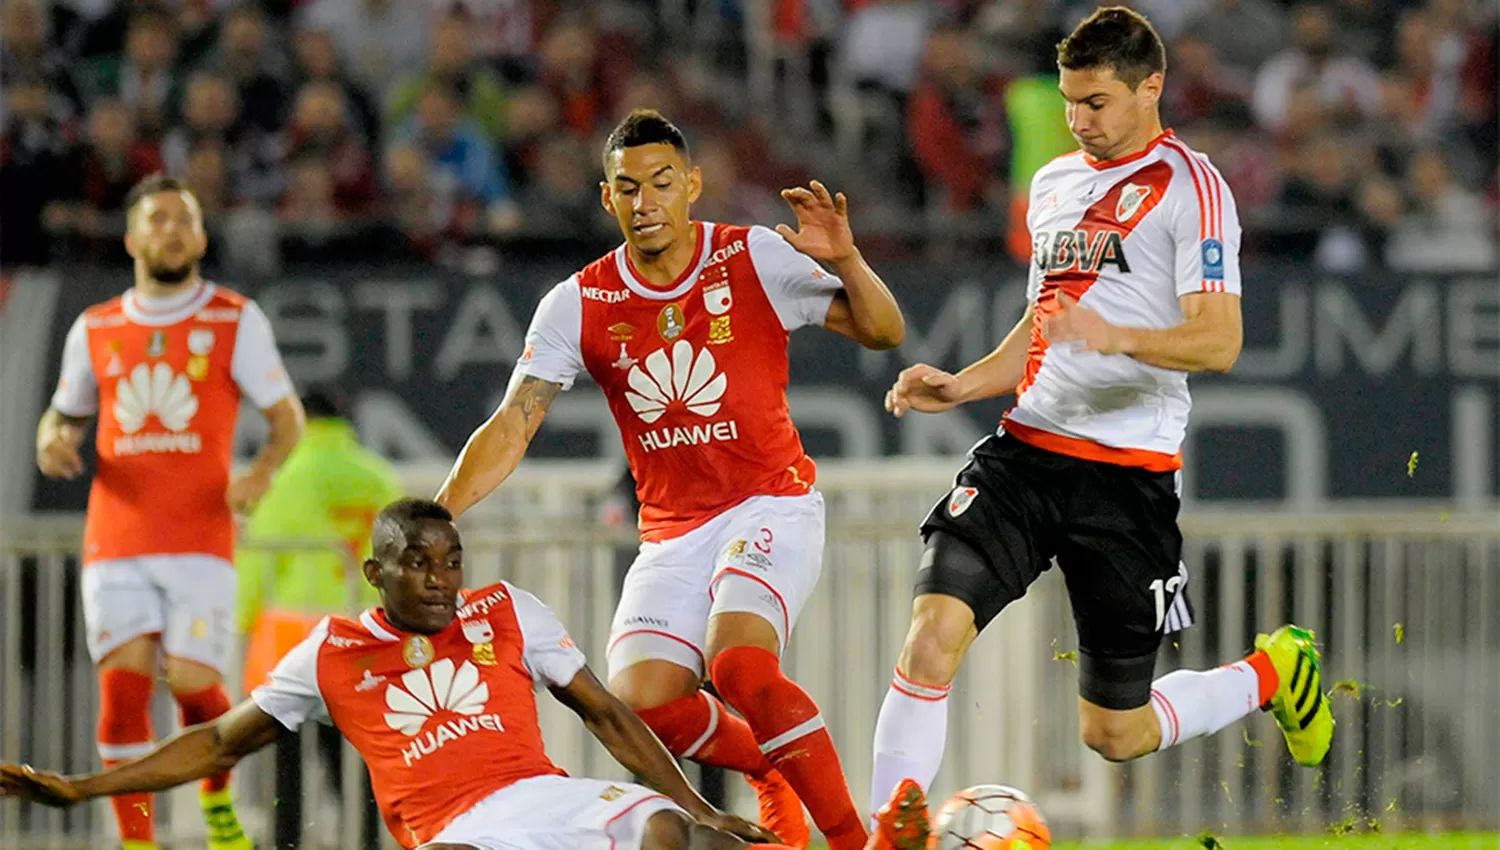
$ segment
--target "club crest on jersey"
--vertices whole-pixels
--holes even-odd
[[[190,331],[187,342],[187,347],[191,354],[198,355],[207,355],[213,350],[215,343],[215,335],[213,329],[197,328]]]
[[[679,304],[672,303],[663,307],[659,314],[657,323],[659,333],[664,340],[671,341],[681,336],[685,328],[685,316]]]
[[[480,644],[492,642],[494,637],[493,627],[488,620],[466,620],[461,623],[462,630],[465,637],[471,644]]]
[[[716,316],[722,316],[732,307],[732,295],[729,283],[727,279],[707,287],[703,290],[703,296],[705,307],[710,314]]]
[[[707,344],[712,345],[724,344],[733,340],[730,322],[732,316],[722,315],[710,320]]]
[[[1202,241],[1201,246],[1202,271],[1204,279],[1213,280],[1224,280],[1224,256],[1223,245],[1219,240],[1210,238]]]
[[[192,381],[202,381],[207,377],[209,362],[207,356],[201,355],[190,357],[185,368],[185,372]]]
[[[948,501],[947,509],[950,516],[956,518],[965,512],[970,506],[978,493],[977,488],[960,486],[953,490]]]
[[[165,335],[162,330],[157,330],[152,333],[147,346],[146,353],[149,358],[160,358],[165,354],[166,346]]]
[[[433,661],[435,652],[432,642],[425,635],[414,635],[408,639],[403,647],[403,659],[410,667],[417,668],[425,667]]]
[[[1135,216],[1150,193],[1151,187],[1127,182],[1122,188],[1115,210],[1115,218],[1123,224]]]
[[[120,340],[113,340],[109,342],[110,358],[106,367],[105,373],[106,377],[116,377],[124,373],[123,364],[120,356],[121,344]]]

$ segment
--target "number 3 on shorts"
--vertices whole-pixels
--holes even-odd
[[[1162,631],[1165,619],[1169,594],[1174,597],[1182,580],[1180,575],[1165,580],[1159,579],[1153,580],[1149,586],[1154,596],[1156,620],[1156,631]]]

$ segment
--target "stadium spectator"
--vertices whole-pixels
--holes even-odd
[[[1279,131],[1289,124],[1294,94],[1305,87],[1311,87],[1324,107],[1335,112],[1370,116],[1378,109],[1380,96],[1378,75],[1368,63],[1345,52],[1335,41],[1334,18],[1328,6],[1317,2],[1303,2],[1293,10],[1292,46],[1280,52],[1260,69],[1255,82],[1253,104],[1258,121],[1264,127]]]
[[[372,212],[378,192],[372,155],[348,123],[342,88],[332,81],[306,83],[298,94],[292,120],[285,138],[286,161],[312,160],[319,163],[329,178],[334,206],[341,216]]]
[[[934,202],[947,211],[975,210],[1001,188],[996,176],[1005,141],[1003,110],[980,75],[973,44],[965,31],[952,27],[942,27],[933,32],[926,45],[923,73],[906,105],[906,133],[916,162],[927,184],[929,205]]]
[[[217,140],[205,139],[194,144],[188,154],[184,172],[188,184],[192,186],[206,220],[211,222],[230,207],[228,167],[224,145]]]
[[[1204,118],[1211,109],[1227,103],[1248,103],[1252,84],[1252,77],[1223,64],[1211,45],[1196,35],[1185,35],[1172,46],[1170,60],[1172,73],[1167,82],[1163,96],[1164,107],[1174,122],[1189,122]]]
[[[7,0],[0,17],[0,81],[22,76],[36,76],[45,80],[49,91],[48,111],[60,122],[70,122],[83,113],[83,100],[69,68],[67,56],[59,49],[48,43],[41,13],[34,0]]]
[[[520,82],[529,76],[540,23],[546,18],[549,4],[535,0],[428,0],[435,13],[442,19],[458,17],[472,36],[475,56],[494,67],[508,82]]]
[[[257,6],[251,4],[238,5],[225,16],[215,53],[204,65],[225,77],[236,90],[241,104],[241,120],[254,129],[266,134],[274,133],[281,129],[286,116],[289,93],[285,83],[286,62],[284,56],[268,43],[265,19]]]
[[[406,250],[416,256],[446,264],[453,260],[455,249],[479,231],[482,226],[482,207],[475,199],[453,191],[452,180],[439,180],[428,157],[415,147],[399,145],[388,151],[385,160],[386,214],[389,225],[396,231]]]
[[[299,13],[299,27],[327,32],[337,49],[343,65],[358,83],[375,98],[383,99],[388,88],[402,74],[421,67],[427,60],[429,45],[429,13],[424,3],[413,0],[311,0]]]
[[[209,72],[198,72],[193,75],[188,85],[183,110],[183,123],[173,129],[162,139],[161,152],[169,173],[175,176],[184,176],[190,152],[203,142],[211,141],[220,145],[225,156],[229,179],[228,189],[231,202],[269,203],[279,196],[283,179],[277,167],[280,156],[276,138],[241,120],[240,102],[235,89],[225,77]]]
[[[308,82],[325,81],[337,85],[340,89],[349,114],[366,143],[375,146],[381,137],[381,121],[378,111],[366,91],[344,72],[330,36],[326,31],[311,29],[297,30],[293,37],[294,58],[296,63],[293,75],[294,82],[299,92]]]
[[[719,222],[750,221],[777,221],[782,214],[776,195],[755,184],[745,180],[732,144],[722,135],[711,135],[696,142],[692,153],[693,163],[702,170],[703,189],[693,208],[695,216],[703,220]]]
[[[68,227],[68,188],[72,181],[59,181],[57,176],[66,174],[73,163],[73,151],[67,134],[49,108],[49,89],[45,79],[34,73],[4,80],[5,130],[0,139],[0,223],[0,259],[9,267],[41,264],[50,259],[54,234]]]
[[[538,81],[556,99],[563,125],[576,134],[587,138],[612,111],[599,57],[599,33],[584,20],[562,21],[547,33],[540,48]],[[611,67],[609,74],[628,75],[628,69]]]
[[[1250,76],[1286,45],[1288,25],[1285,10],[1272,0],[1210,0],[1200,6],[1190,17],[1185,27],[1184,36],[1200,40],[1207,45],[1219,62],[1241,75]]]
[[[433,41],[428,63],[424,69],[404,76],[393,85],[388,99],[387,120],[391,125],[399,125],[408,119],[417,108],[417,103],[427,86],[434,83],[445,85],[457,92],[463,104],[463,114],[480,128],[489,139],[504,137],[507,111],[507,93],[501,77],[474,59],[467,19],[457,16],[450,16],[437,23],[433,30]]]
[[[90,100],[106,96],[119,98],[134,110],[139,127],[146,133],[161,133],[177,119],[182,80],[176,62],[179,45],[175,23],[171,16],[155,7],[138,8],[130,18],[125,38],[124,54],[102,56],[85,68],[84,90]]]
[[[139,137],[131,111],[118,99],[103,99],[96,102],[89,116],[88,139],[81,152],[79,176],[80,184],[80,204],[72,226],[88,256],[101,259],[118,256],[118,236],[124,232],[124,202],[131,188],[147,176],[162,169],[161,157],[154,142]]]
[[[439,83],[428,83],[419,101],[417,111],[396,133],[400,141],[421,151],[427,159],[427,169],[436,180],[439,195],[449,195],[455,204],[471,199],[483,207],[490,228],[494,230],[513,229],[519,222],[519,215],[513,202],[503,161],[478,126],[463,117],[458,96],[451,88]]]
[[[1497,258],[1493,220],[1486,215],[1481,198],[1455,183],[1441,152],[1428,148],[1419,152],[1411,160],[1406,173],[1405,186],[1410,205],[1408,213],[1393,232],[1386,260],[1394,268],[1411,271],[1456,270],[1473,271],[1494,270]]]

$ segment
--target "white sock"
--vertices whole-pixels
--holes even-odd
[[[1246,660],[1207,671],[1178,670],[1164,676],[1152,683],[1151,704],[1156,714],[1161,731],[1160,751],[1188,740],[1216,732],[1259,709],[1259,681],[1257,672]]]
[[[871,789],[871,818],[885,804],[903,779],[912,778],[925,790],[929,788],[940,767],[946,742],[948,697],[951,686],[938,687],[912,682],[898,669],[880,711],[874,737],[874,758]]]

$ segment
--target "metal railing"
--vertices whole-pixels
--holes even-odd
[[[1333,753],[1318,771],[1295,768],[1268,716],[1125,767],[1110,766],[1078,744],[1073,628],[1063,585],[1053,570],[980,637],[954,686],[947,757],[934,789],[939,796],[977,782],[1005,782],[1030,790],[1064,836],[1300,831],[1352,820],[1380,820],[1386,828],[1430,826],[1500,827],[1500,728],[1491,713],[1500,702],[1500,516],[1424,511],[1359,514],[1196,513],[1183,520],[1198,625],[1165,647],[1160,670],[1209,667],[1241,657],[1257,632],[1291,619],[1315,629],[1325,647],[1325,678],[1340,725]],[[787,655],[787,669],[819,701],[860,805],[868,789],[874,724],[906,626],[920,546],[914,525],[951,483],[953,460],[824,465],[819,478],[830,516],[822,583],[802,615]],[[93,769],[96,689],[84,646],[77,594],[78,520],[69,518],[0,524],[0,756],[73,771]],[[553,607],[598,668],[632,536],[600,526],[593,517],[615,471],[593,463],[530,464],[463,521],[470,585],[506,578],[534,592]],[[113,826],[103,806],[64,813],[0,803],[0,847],[91,847]],[[623,772],[560,705],[541,699],[542,725],[553,759],[574,774],[623,779]],[[308,846],[353,846],[358,801],[335,801],[310,779],[306,812],[330,812],[308,830]],[[267,759],[251,758],[235,775],[243,820],[256,836],[268,829]],[[161,816],[164,846],[201,837],[197,801],[190,791],[172,798]],[[409,470],[410,492],[432,493],[443,470]],[[753,798],[740,782],[730,781],[731,804],[753,813]],[[173,729],[169,698],[159,697],[157,734]]]

